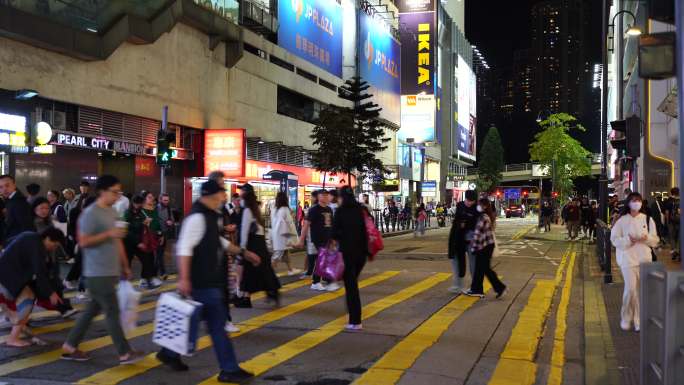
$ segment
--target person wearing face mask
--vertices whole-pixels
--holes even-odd
[[[640,312],[639,295],[640,277],[639,264],[652,262],[652,248],[658,246],[659,240],[654,220],[641,211],[643,199],[639,193],[634,192],[629,194],[626,207],[623,211],[623,215],[616,221],[611,230],[611,241],[616,249],[616,259],[623,275],[624,287],[620,327],[626,331],[633,327],[637,333],[640,329]]]
[[[447,290],[452,293],[461,293],[463,286],[463,278],[465,277],[466,261],[466,254],[468,255],[468,259],[471,275],[473,276],[475,262],[474,261],[474,255],[468,252],[468,247],[473,235],[479,215],[476,208],[477,198],[477,194],[475,190],[469,190],[465,192],[465,200],[457,204],[449,236],[448,247],[448,257],[451,262],[454,275],[454,285]]]

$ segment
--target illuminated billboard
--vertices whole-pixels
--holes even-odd
[[[360,77],[371,85],[369,93],[373,95],[373,101],[382,108],[381,117],[397,125],[400,123],[400,88],[401,84],[400,73],[401,48],[399,43],[392,35],[388,26],[382,18],[370,16],[364,11],[360,9],[360,24],[359,53],[361,57],[359,65]]]
[[[420,143],[431,142],[435,140],[435,119],[436,103],[434,95],[401,95],[401,126],[398,135],[398,139],[404,141],[410,138],[416,143]]]
[[[434,94],[435,58],[436,45],[435,41],[436,35],[435,12],[420,12],[416,13],[400,13],[401,36],[401,61],[402,65],[401,80],[401,92],[405,95],[416,95],[421,93]]]
[[[205,131],[205,141],[204,145],[205,149],[204,166],[205,176],[214,171],[222,171],[226,178],[245,177],[245,129],[226,129],[214,130],[210,129]]]
[[[279,23],[278,36],[278,44],[290,52],[339,77],[342,77],[342,7],[334,0],[287,0],[278,2],[278,19]]]
[[[474,73],[462,57],[459,55],[458,60],[458,152],[460,156],[474,161],[476,158],[476,152],[477,148],[476,139],[476,77]]]

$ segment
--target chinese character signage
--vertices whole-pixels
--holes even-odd
[[[435,59],[436,41],[435,12],[400,13],[401,37],[401,59],[402,67],[401,92],[405,95],[412,95],[421,93],[434,94]]]
[[[139,156],[135,158],[135,176],[140,177],[148,177],[155,176],[158,170],[156,165],[155,158],[151,157]]]
[[[338,77],[342,77],[342,7],[334,0],[285,0],[278,3],[278,19],[279,23],[278,38],[278,44],[289,51]]]
[[[414,143],[422,143],[435,141],[435,119],[436,103],[434,95],[401,95],[401,126],[398,135],[398,139],[405,141],[412,138]]]
[[[241,177],[245,176],[245,129],[223,129],[219,130],[205,130],[205,151],[204,166],[205,176],[214,171],[222,171],[227,178]]]
[[[401,45],[391,34],[389,27],[379,15],[371,16],[359,9],[360,21],[359,53],[361,56],[359,66],[360,77],[369,83],[371,87],[368,92],[373,95],[373,101],[382,108],[381,117],[395,124],[400,124],[400,88],[401,84],[400,75]]]

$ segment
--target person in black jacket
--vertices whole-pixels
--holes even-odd
[[[477,195],[476,190],[469,190],[465,192],[465,200],[457,203],[448,243],[448,258],[450,259],[454,273],[454,285],[448,289],[450,293],[461,293],[463,289],[463,278],[465,277],[466,261],[466,253],[469,257],[469,264],[472,277],[474,268],[474,258],[468,252],[468,246],[477,222],[479,215],[476,209]]]
[[[47,254],[56,250],[64,241],[64,235],[57,229],[51,226],[39,234],[34,232],[24,232],[11,239],[0,256],[0,305],[5,308],[3,312],[9,313],[13,326],[11,332],[6,341],[7,346],[20,347],[30,346],[31,342],[21,339],[33,308],[36,295],[49,298],[51,305],[58,305],[62,303],[60,297],[51,284],[46,263]]]
[[[368,210],[358,203],[351,187],[345,186],[340,191],[341,204],[336,211],[333,221],[332,238],[338,246],[342,254],[345,265],[344,278],[346,302],[349,315],[349,323],[344,327],[348,330],[362,330],[361,304],[358,283],[358,278],[365,264],[369,254],[368,247],[368,237],[362,210]]]
[[[0,178],[0,193],[5,199],[5,206],[6,210],[5,217],[5,226],[4,241],[26,231],[35,231],[31,207],[26,198],[21,192],[17,190],[14,178],[10,175],[2,175]]]

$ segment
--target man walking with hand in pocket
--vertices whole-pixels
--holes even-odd
[[[193,205],[190,215],[183,221],[176,252],[178,258],[179,274],[178,289],[182,295],[191,297],[195,301],[202,303],[202,317],[206,323],[221,370],[218,378],[218,382],[238,382],[251,378],[252,374],[240,368],[231,342],[224,329],[227,319],[227,310],[225,303],[227,276],[227,261],[226,250],[233,254],[241,254],[250,262],[257,265],[271,261],[263,261],[255,254],[230,244],[221,234],[223,229],[219,229],[220,210],[226,199],[225,189],[214,180],[209,180],[201,185],[201,197]],[[181,361],[180,355],[163,347],[156,358],[177,372],[188,370],[188,366]]]
[[[87,361],[92,357],[77,348],[83,339],[92,321],[102,310],[105,314],[107,329],[118,352],[120,364],[132,364],[144,358],[144,354],[132,349],[125,338],[120,321],[120,312],[116,292],[116,288],[121,276],[130,280],[131,273],[122,240],[126,233],[126,226],[117,225],[118,213],[111,207],[119,199],[121,184],[115,176],[103,175],[96,180],[97,200],[85,209],[79,218],[77,233],[78,244],[83,252],[83,273],[91,298],[84,311],[69,334],[62,348],[64,352],[61,359],[75,361]]]

